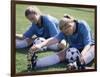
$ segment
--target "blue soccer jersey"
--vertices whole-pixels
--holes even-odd
[[[63,39],[67,40],[65,41],[69,43],[69,47],[74,47],[78,49],[83,49],[85,45],[86,46],[88,44],[93,44],[94,40],[93,42],[91,31],[88,24],[84,21],[77,21],[76,24],[76,31],[72,34],[74,35],[63,35],[65,34],[61,32],[54,37],[56,38],[60,41]]]
[[[41,16],[41,25],[43,26],[39,27],[38,25],[34,24],[33,22],[31,26],[24,34],[24,36],[30,38],[34,35],[39,36],[37,37],[42,37],[46,38],[46,39],[54,36],[60,32],[58,24],[59,23],[57,19],[49,15],[44,15],[46,16]]]

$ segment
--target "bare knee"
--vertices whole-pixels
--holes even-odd
[[[65,51],[61,51],[57,54],[59,57],[60,61],[64,61],[65,60],[66,52]]]
[[[68,45],[65,40],[62,40],[58,45],[59,49],[63,50],[64,49],[69,46],[66,45]]]

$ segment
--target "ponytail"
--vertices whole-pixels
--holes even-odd
[[[76,19],[70,15],[66,14],[65,13],[63,17],[69,19],[73,20],[71,21],[76,21]]]

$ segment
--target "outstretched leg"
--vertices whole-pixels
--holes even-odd
[[[55,54],[48,56],[38,59],[37,59],[35,67],[39,68],[40,67],[44,67],[53,65],[65,60],[65,50],[61,51],[56,54]]]
[[[23,35],[19,34],[16,34],[16,48],[24,48],[30,46],[32,43],[33,39],[29,38],[24,38]]]

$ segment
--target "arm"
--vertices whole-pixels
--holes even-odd
[[[31,45],[33,41],[34,38],[31,37],[34,35],[35,32],[34,25],[35,24],[31,25],[27,31],[22,35],[20,35],[16,34],[16,40],[21,40],[26,42],[28,47],[30,45]]]
[[[53,37],[51,38],[50,38],[39,44],[35,45],[34,44],[31,48],[32,51],[33,49],[33,51],[45,46],[50,46],[48,45],[54,44],[58,42],[59,42],[59,40]]]
[[[34,45],[31,47],[31,51],[32,49],[33,51],[38,49],[44,46],[49,46],[49,45],[57,43],[63,39],[64,39],[64,37],[62,33],[57,34],[56,36],[52,37],[41,43],[36,45]]]
[[[35,33],[35,28],[33,23],[29,28],[23,35],[24,38],[32,38],[32,37]]]
[[[84,55],[85,57],[86,52],[87,53],[91,46],[92,40],[91,31],[88,24],[85,22],[83,24],[83,31],[82,29],[81,33],[83,37],[84,48],[83,49],[81,53],[83,57]]]

